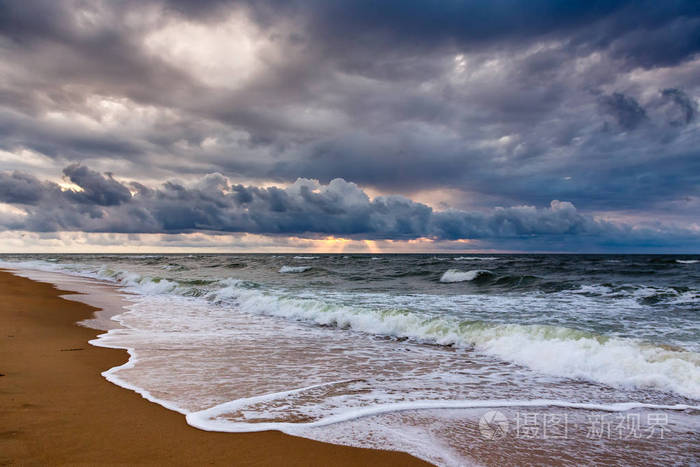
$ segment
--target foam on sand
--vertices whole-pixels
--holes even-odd
[[[530,400],[422,400],[385,404],[379,404],[358,408],[310,422],[261,422],[257,423],[239,422],[223,419],[224,415],[240,411],[250,405],[282,399],[295,394],[325,386],[332,386],[343,381],[320,384],[297,389],[230,401],[201,411],[189,413],[186,417],[188,424],[207,431],[236,432],[253,432],[271,430],[278,430],[291,434],[298,434],[305,428],[312,428],[326,426],[361,418],[395,412],[417,410],[489,408],[564,408],[590,410],[609,412],[622,412],[638,409],[672,410],[676,411],[693,410],[700,410],[700,406],[681,404],[668,405],[633,402],[623,402],[603,404],[540,399]]]

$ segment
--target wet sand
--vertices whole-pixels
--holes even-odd
[[[94,347],[87,342],[101,332],[74,324],[91,317],[96,308],[59,297],[72,292],[60,291],[50,284],[37,282],[0,271],[0,416],[0,464],[211,464],[246,465],[428,465],[408,454],[331,445],[275,432],[231,434],[200,431],[187,425],[182,415],[145,400],[140,395],[107,382],[99,373],[122,364],[128,359],[127,351]]]

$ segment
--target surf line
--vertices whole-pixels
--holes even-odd
[[[240,410],[248,406],[275,400],[318,388],[352,382],[357,380],[345,380],[319,384],[287,391],[273,393],[226,402],[201,411],[193,412],[186,415],[187,423],[197,428],[208,431],[237,432],[251,432],[271,430],[277,430],[292,434],[300,429],[326,426],[365,417],[395,412],[415,410],[444,409],[503,408],[511,407],[534,408],[552,407],[613,412],[621,412],[637,409],[676,410],[700,410],[700,406],[682,404],[666,405],[637,402],[622,402],[605,404],[572,402],[546,399],[524,400],[419,400],[408,402],[381,404],[351,410],[346,413],[325,417],[313,422],[292,423],[288,422],[265,422],[257,423],[228,421],[221,419],[222,415]]]

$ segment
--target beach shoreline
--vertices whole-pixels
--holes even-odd
[[[127,351],[93,346],[87,342],[101,332],[76,323],[92,317],[97,308],[60,296],[76,293],[57,289],[53,284],[35,281],[0,270],[0,320],[2,331],[0,339],[0,464],[135,463],[270,465],[368,465],[429,465],[409,454],[328,444],[271,431],[254,433],[232,434],[202,431],[187,425],[183,416],[144,399],[136,393],[109,383],[99,373],[127,362]]]

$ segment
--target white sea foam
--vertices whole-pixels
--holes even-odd
[[[639,409],[700,410],[697,406],[670,403],[610,402],[635,400],[678,401],[678,396],[638,391],[634,388],[655,389],[700,400],[700,355],[683,349],[658,346],[644,341],[576,330],[575,326],[538,324],[537,318],[503,324],[515,310],[533,309],[536,318],[552,306],[559,318],[582,307],[593,314],[600,297],[620,294],[616,287],[592,285],[547,295],[503,295],[397,296],[386,294],[367,298],[354,292],[343,298],[341,290],[322,296],[316,291],[291,293],[234,279],[222,279],[206,287],[198,298],[190,298],[195,288],[184,283],[147,276],[161,272],[135,272],[101,267],[37,262],[34,267],[108,280],[133,293],[130,311],[116,318],[124,327],[99,336],[93,344],[128,349],[129,361],[102,374],[113,383],[134,390],[149,400],[186,415],[189,424],[211,431],[255,431],[269,428],[325,441],[405,450],[437,464],[463,464],[463,459],[444,461],[446,450],[426,438],[425,432],[403,441],[406,425],[382,426],[378,419],[407,411],[432,411],[518,407],[548,407],[611,411]],[[639,287],[623,292],[638,309],[638,300],[658,294],[660,289]],[[478,310],[468,321],[446,311],[447,306]],[[238,384],[245,377],[250,384],[251,392],[240,393]],[[597,398],[596,394],[635,394],[631,397]],[[622,389],[576,383],[578,378]],[[414,345],[418,342],[452,346],[449,351],[439,346]],[[309,323],[342,328],[333,331]],[[376,339],[376,335],[409,339]],[[289,354],[299,358],[290,365]],[[275,375],[269,381],[259,374]],[[519,364],[502,366],[504,361]],[[475,271],[455,271],[464,275]]]
[[[187,414],[186,419],[190,425],[208,431],[237,432],[254,432],[272,430],[277,430],[292,434],[299,434],[303,429],[321,427],[361,418],[395,412],[415,410],[494,408],[562,408],[591,410],[609,412],[622,412],[639,409],[676,410],[699,410],[700,406],[681,404],[666,405],[635,402],[625,402],[602,404],[540,399],[528,400],[418,400],[404,403],[378,404],[359,408],[308,423],[298,422],[266,422],[257,423],[237,422],[221,419],[222,415],[240,410],[251,405],[285,398],[294,394],[325,386],[332,386],[340,382],[330,382],[287,391],[231,401],[197,412]]]
[[[596,296],[615,298],[622,303],[624,299],[627,306],[634,307],[639,307],[644,300],[651,299],[663,299],[664,305],[688,305],[700,303],[700,294],[696,291],[680,291],[676,289],[667,287],[637,286],[626,285],[628,286],[613,287],[608,285],[599,285],[595,284],[589,285],[583,284],[577,289],[567,291],[567,293]]]
[[[104,378],[116,385],[131,390],[139,394],[148,401],[156,403],[166,408],[186,415],[189,412],[176,404],[167,400],[156,397],[147,389],[131,383],[127,380],[119,377],[118,373],[123,370],[134,368],[138,362],[137,352],[135,348],[118,344],[111,343],[111,339],[119,341],[119,335],[130,332],[123,329],[114,329],[100,335],[95,339],[89,341],[90,344],[99,347],[121,349],[128,351],[129,358],[126,363],[109,369],[100,373]],[[119,321],[119,316],[112,318],[116,321]]]
[[[472,281],[478,277],[483,274],[487,274],[490,272],[486,270],[478,270],[462,271],[455,269],[449,269],[440,277],[440,282],[447,283],[461,282],[468,281]]]
[[[700,262],[700,260],[676,260],[677,263],[684,264],[695,264]]]
[[[311,269],[311,266],[291,266],[285,265],[280,268],[279,272],[282,273],[301,273],[307,271]]]
[[[551,375],[590,380],[618,387],[650,388],[674,392],[692,398],[700,398],[700,355],[694,352],[665,348],[639,341],[595,334],[562,326],[488,323],[481,321],[466,322],[449,315],[440,316],[428,315],[414,311],[343,306],[316,299],[303,299],[246,288],[243,282],[236,280],[222,280],[218,289],[209,290],[203,299],[228,303],[247,313],[260,314],[355,330],[365,333],[413,339],[420,342],[469,348]],[[172,281],[152,279],[135,273],[101,268],[95,271],[81,271],[82,275],[114,281],[132,292],[144,295],[165,294],[187,295],[191,289]],[[485,270],[466,271],[448,270],[440,281],[470,281]],[[32,266],[54,271],[64,269],[65,265],[31,263]],[[583,286],[580,292],[603,292],[600,288]],[[305,266],[288,267],[290,272],[301,272],[311,267]],[[638,290],[633,293],[644,297],[647,291]]]
[[[104,266],[100,267],[88,267],[78,264],[65,264],[47,263],[43,261],[25,261],[16,263],[0,261],[0,267],[32,269],[42,271],[62,273],[110,282],[125,288],[126,291],[144,295],[150,295],[170,293],[179,294],[185,293],[189,288],[181,285],[176,282],[165,279],[143,276],[134,272],[122,270],[114,270]]]
[[[318,256],[294,256],[293,259],[306,259],[311,260],[321,258]]]
[[[154,394],[175,394],[162,386],[164,378],[172,380],[171,371],[151,370],[157,379],[149,386],[130,382],[129,376],[123,377],[120,372],[136,369],[141,363],[136,350],[122,342],[145,340],[155,347],[179,345],[185,338],[189,347],[218,338],[224,344],[235,335],[238,342],[254,338],[248,345],[263,349],[269,344],[255,339],[267,335],[254,332],[250,336],[242,323],[230,323],[230,314],[222,307],[208,307],[217,315],[203,317],[195,304],[197,300],[166,296],[146,296],[134,307],[132,313],[119,321],[126,327],[147,320],[143,330],[116,330],[101,336],[93,343],[109,347],[128,347],[131,359],[126,364],[103,373],[113,383],[134,390],[147,399],[185,414],[188,424],[204,430],[231,432],[251,432],[272,429],[299,436],[368,447],[381,447],[374,438],[382,439],[404,427],[383,427],[376,421],[370,421],[364,429],[356,427],[349,431],[334,427],[359,419],[409,411],[429,411],[452,409],[515,408],[559,408],[617,412],[642,408],[679,411],[700,408],[689,404],[658,404],[635,402],[585,403],[560,399],[405,399],[409,392],[398,391],[398,396],[378,390],[366,392],[343,391],[344,385],[358,381],[353,379],[336,380],[328,378],[324,382],[293,388],[294,381],[304,381],[304,373],[309,371],[309,362],[302,358],[302,366],[285,368],[286,373],[278,373],[279,367],[274,366],[277,358],[270,354],[263,366],[273,373],[280,384],[289,384],[286,389],[260,393],[213,404],[200,409],[159,397]],[[421,444],[408,445],[390,437],[392,443],[383,447],[399,448],[438,464],[463,464],[464,460],[440,461],[446,454],[444,448],[436,450],[433,441],[427,442],[424,435]],[[250,297],[258,296],[257,305],[265,305],[256,291],[242,288],[245,283],[229,279],[227,287],[214,294],[219,299],[232,298],[242,306],[253,306]],[[186,367],[182,370],[189,380],[182,383],[192,390],[207,371],[198,377]],[[411,389],[440,396],[429,386],[421,390],[420,381],[408,376]],[[328,388],[330,397],[316,402],[312,393]],[[353,348],[345,342],[346,335],[329,341],[342,346],[347,353]],[[301,421],[286,421],[288,412],[304,415]],[[229,373],[211,370],[221,378],[231,386]],[[263,329],[272,323],[255,319],[249,322]],[[215,355],[209,355],[206,361],[197,361],[197,365],[209,366]],[[177,306],[166,306],[172,300],[188,300]],[[318,434],[321,427],[326,434],[332,425],[334,436]],[[171,363],[175,354],[171,351],[163,356]],[[314,332],[305,338],[316,343]],[[213,387],[217,387],[217,380],[206,379]],[[426,352],[433,353],[438,351],[428,345]],[[153,331],[162,327],[169,331],[163,333]],[[461,379],[456,375],[455,385],[460,386]],[[330,363],[342,373],[343,367]],[[380,384],[393,384],[390,378]],[[236,361],[246,357],[237,353]],[[286,302],[278,302],[277,306],[287,306]],[[163,326],[168,317],[174,320]],[[227,323],[231,326],[232,331],[226,331]],[[154,387],[158,391],[151,391],[145,387]],[[173,369],[187,362],[178,362]],[[232,364],[227,360],[224,370]],[[129,332],[136,332],[136,336],[128,336]],[[245,377],[237,370],[237,377]],[[364,372],[363,379],[371,376]],[[417,349],[410,354],[423,352]],[[143,363],[149,365],[148,357]],[[366,349],[361,344],[358,350]],[[246,363],[238,362],[244,368]]]
[[[578,289],[571,290],[571,293],[580,294],[606,295],[613,293],[613,289],[609,286],[593,284],[581,284]]]
[[[450,316],[434,317],[406,311],[359,309],[351,307],[333,306],[321,301],[288,298],[240,288],[237,283],[216,292],[217,297],[235,297],[238,308],[249,313],[262,314],[312,322],[320,325],[351,329],[367,333],[414,339],[423,342],[469,348],[552,375],[590,380],[618,387],[642,387],[674,392],[691,398],[700,398],[700,355],[691,351],[671,350],[634,340],[604,336],[559,326],[510,324],[491,324],[483,322],[463,322]]]

